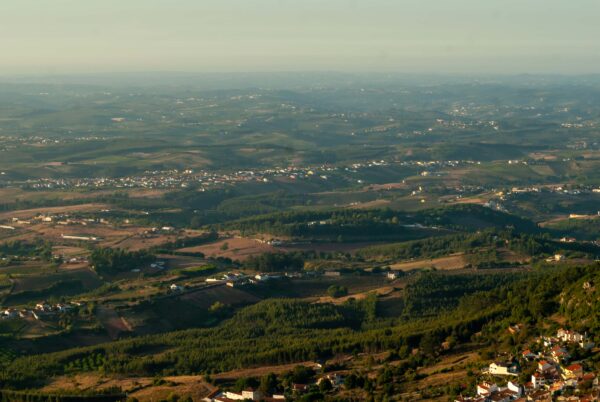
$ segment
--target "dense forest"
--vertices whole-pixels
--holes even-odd
[[[91,266],[101,275],[112,275],[124,271],[129,271],[140,266],[149,264],[155,260],[155,256],[145,250],[132,252],[123,249],[103,248],[94,248],[91,253],[89,259]]]

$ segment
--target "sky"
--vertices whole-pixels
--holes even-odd
[[[197,72],[329,71],[458,74],[499,74],[544,73],[575,74],[600,73],[600,1],[596,0],[0,0],[0,74],[52,74],[160,71]]]

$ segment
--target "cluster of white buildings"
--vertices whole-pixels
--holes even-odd
[[[514,195],[534,193],[541,193],[545,192],[558,194],[571,195],[577,195],[586,194],[599,193],[600,189],[590,186],[585,186],[583,185],[566,187],[561,185],[556,186],[536,186],[516,187],[512,187],[510,190],[499,192],[495,194],[503,199],[508,196]]]
[[[67,214],[40,214],[27,219],[16,217],[11,218],[9,222],[11,226],[3,225],[4,228],[15,229],[15,226],[20,226],[36,224],[40,223],[66,226],[71,225],[77,225],[86,226],[90,224],[111,224],[106,218],[74,218]]]
[[[204,281],[207,283],[224,283],[230,287],[237,287],[246,285],[251,284],[256,284],[261,282],[265,282],[282,278],[282,275],[271,273],[258,273],[253,276],[250,276],[243,273],[227,273],[217,277],[208,278]]]
[[[261,391],[253,389],[249,389],[239,392],[233,392],[229,391],[221,392],[219,390],[216,394],[203,399],[206,402],[217,402],[248,401],[281,402],[286,400],[285,395],[276,395],[268,396],[264,395]]]
[[[478,384],[476,389],[477,395],[472,397],[464,396],[460,396],[455,399],[455,402],[506,402],[520,400],[524,394],[523,388],[517,381],[508,381],[507,386],[499,386],[493,382],[485,382]]]
[[[315,276],[319,274],[313,270],[308,272],[281,272],[257,273],[252,275],[248,275],[243,273],[229,273],[205,279],[206,284],[224,284],[229,287],[233,288],[250,285],[254,285],[271,281],[280,280],[284,278],[293,279],[299,279],[304,277]],[[325,276],[339,276],[341,275],[339,271],[326,271],[322,273]]]
[[[328,180],[336,172],[343,174],[357,173],[363,169],[393,165],[405,167],[415,167],[424,169],[425,175],[434,174],[437,169],[444,168],[451,168],[482,163],[474,160],[442,160],[420,161],[398,161],[372,160],[370,161],[352,163],[346,166],[334,166],[326,164],[311,166],[293,166],[251,170],[243,170],[228,172],[207,171],[203,170],[196,172],[192,169],[151,170],[138,175],[118,177],[58,178],[41,178],[31,179],[20,182],[5,182],[6,185],[16,185],[24,188],[41,189],[98,188],[138,188],[161,189],[185,188],[192,185],[199,186],[202,191],[217,185],[247,182],[268,182],[278,179],[299,180],[313,178],[321,180]]]
[[[147,171],[139,175],[116,177],[62,178],[43,178],[31,179],[21,182],[10,182],[9,185],[17,185],[24,188],[41,189],[99,188],[137,188],[160,189],[186,188],[193,185],[198,186],[202,189],[208,189],[215,185],[232,184],[247,182],[268,182],[277,178],[283,178],[295,180],[316,177],[322,180],[328,180],[328,172],[338,171],[337,167],[323,165],[316,167],[298,167],[292,166],[284,168],[276,168],[260,170],[243,170],[226,173],[205,171],[195,172],[191,169],[158,171]]]
[[[82,302],[75,302],[51,304],[45,301],[37,303],[33,309],[16,309],[12,308],[0,309],[0,319],[11,319],[32,317],[38,320],[45,316],[48,316],[58,314],[67,313],[78,307],[84,306],[86,304]]]

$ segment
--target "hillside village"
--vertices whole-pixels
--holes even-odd
[[[535,339],[528,348],[521,351],[519,355],[506,357],[501,361],[493,361],[481,374],[482,381],[476,386],[476,395],[469,396],[463,395],[456,398],[454,402],[506,402],[515,401],[519,402],[532,401],[590,402],[600,400],[600,384],[597,373],[587,370],[587,359],[597,356],[600,351],[587,335],[560,327],[555,336],[542,336]],[[527,382],[520,383],[518,378],[531,369],[535,370]],[[511,327],[508,331],[518,331],[519,327]]]

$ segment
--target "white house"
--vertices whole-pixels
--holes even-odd
[[[557,338],[565,342],[573,342],[577,343],[581,342],[585,340],[585,336],[575,331],[566,330],[562,328],[557,331]]]
[[[492,362],[489,366],[488,372],[493,375],[509,375],[508,369],[508,365],[504,363],[496,362]]]
[[[387,279],[392,280],[398,279],[401,275],[402,273],[399,271],[391,271],[387,272]]]
[[[497,392],[498,391],[498,387],[495,383],[491,383],[485,382],[484,383],[478,384],[477,387],[477,395],[482,396],[488,396],[492,394],[493,392]]]
[[[511,392],[515,393],[516,397],[520,397],[522,394],[523,390],[521,386],[521,385],[516,382],[511,380],[511,381],[508,382],[507,387]]]
[[[543,372],[550,370],[553,366],[548,362],[546,360],[542,360],[538,362],[538,371]]]
[[[488,369],[489,374],[493,375],[508,376],[512,376],[516,375],[516,367],[510,364],[502,362],[494,362],[489,365],[489,371]]]
[[[532,375],[531,380],[533,387],[537,389],[544,386],[545,384],[545,379],[543,375],[541,373],[537,372]]]
[[[260,391],[251,389],[247,389],[242,391],[241,393],[229,392],[224,392],[223,397],[233,400],[246,400],[259,401],[262,397],[263,399],[263,395]]]

